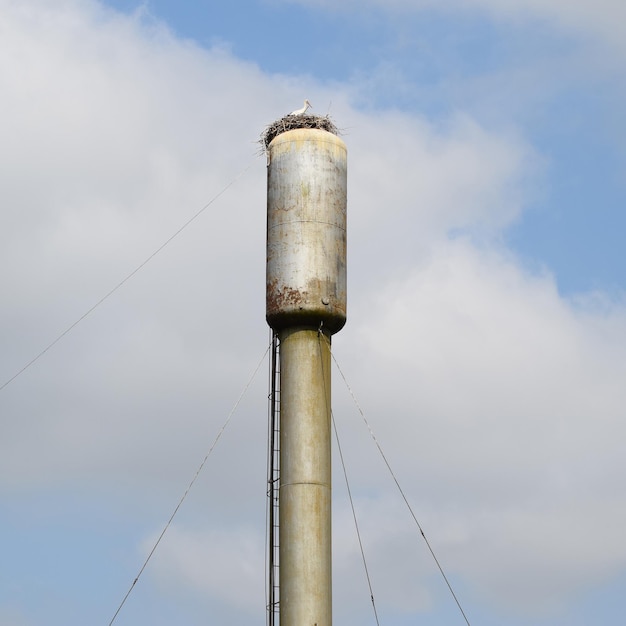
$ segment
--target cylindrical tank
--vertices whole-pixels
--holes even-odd
[[[339,331],[346,322],[346,214],[347,192],[347,150],[343,141],[328,131],[317,129],[297,129],[282,133],[273,139],[268,147],[267,246],[266,320],[274,330],[297,326],[323,328],[332,333]]]

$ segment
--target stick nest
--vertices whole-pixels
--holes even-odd
[[[286,131],[303,128],[308,129],[319,129],[327,131],[335,135],[339,135],[339,131],[331,119],[327,116],[308,115],[287,115],[275,121],[266,127],[259,141],[264,151],[266,151],[269,145],[274,138]]]

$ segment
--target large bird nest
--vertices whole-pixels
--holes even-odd
[[[289,114],[275,121],[266,127],[259,141],[264,151],[266,151],[269,145],[274,138],[284,132],[296,129],[319,129],[327,131],[335,135],[339,135],[338,129],[328,115],[324,116],[310,115],[293,115]]]

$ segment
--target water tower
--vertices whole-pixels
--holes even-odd
[[[346,323],[346,224],[347,148],[328,119],[316,116],[292,115],[274,123],[265,135],[268,160],[267,213],[266,318],[273,332],[274,344],[271,408],[270,527],[269,621],[272,626],[279,615],[280,626],[330,626],[332,622],[331,487],[331,337]]]

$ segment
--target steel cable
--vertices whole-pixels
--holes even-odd
[[[147,565],[179,510],[205,465],[208,459],[221,437],[250,386],[270,349],[270,346],[268,346],[250,378],[246,384],[237,400],[231,409],[226,420],[218,432],[213,442],[193,477],[165,525],[163,529],[143,563],[139,571],[114,614],[108,626],[112,625],[126,602]]]
[[[340,442],[337,428],[332,409],[330,414],[345,481],[356,532],[361,555],[369,591],[376,624],[379,626],[379,620],[374,597],[372,585],[361,536],[350,485],[342,449]],[[326,379],[323,370],[324,363],[322,353],[321,337],[324,336],[320,327],[318,334],[318,340],[320,347],[320,356],[322,371],[322,377],[325,382]],[[332,351],[330,348],[330,340],[327,340],[327,347],[332,357]],[[324,385],[325,394],[327,395],[326,386]],[[326,400],[328,402],[327,396]]]
[[[350,394],[385,464],[392,477],[394,482],[412,517],[423,539],[445,582],[448,589],[465,621],[467,626],[471,626],[466,614],[460,603],[444,570],[424,532],[411,506],[376,437],[357,399],[335,357],[331,351],[331,355],[348,391]]]
[[[42,350],[13,375],[0,386],[0,392],[34,364],[96,309],[135,275],[196,219],[210,206],[219,198],[240,178],[251,168],[253,161],[242,170],[208,202],[191,217],[163,243],[132,271],[77,319]]]

